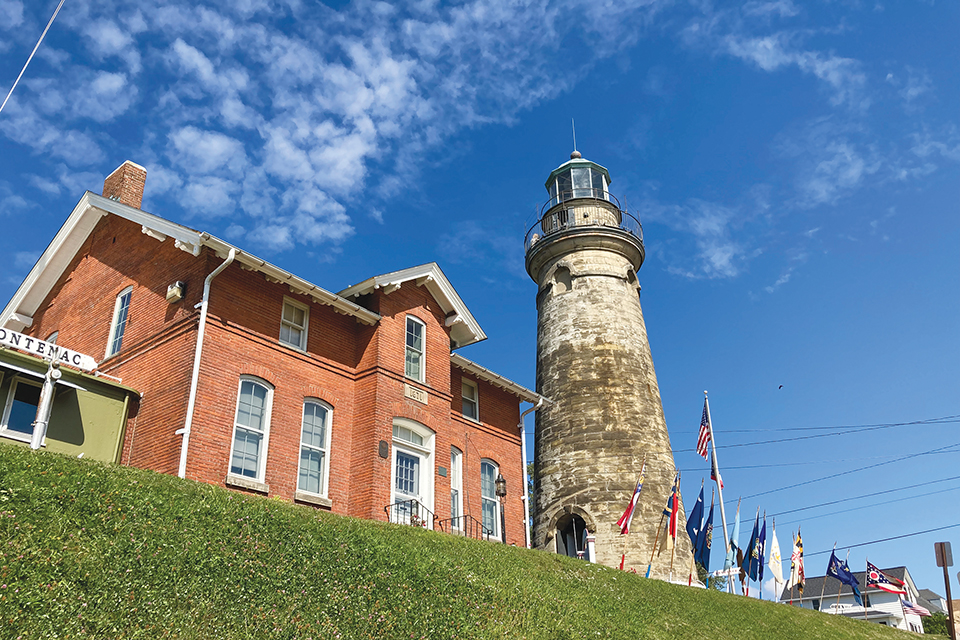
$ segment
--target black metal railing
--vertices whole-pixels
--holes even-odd
[[[642,225],[638,218],[621,208],[618,200],[610,193],[603,191],[603,197],[580,196],[576,198],[561,199],[553,198],[543,205],[540,210],[540,217],[527,230],[524,240],[524,249],[527,253],[536,243],[550,236],[574,228],[599,227],[612,227],[628,232],[643,243],[643,232]],[[580,189],[570,193],[596,191],[589,189]],[[591,209],[590,198],[599,201]]]
[[[486,528],[482,523],[472,516],[468,515],[445,519],[437,521],[438,528],[443,532],[481,540],[495,540],[494,533],[491,529]]]
[[[436,518],[435,514],[415,499],[401,500],[383,508],[388,517],[388,521],[395,524],[401,524],[419,527],[429,529],[434,529]]]

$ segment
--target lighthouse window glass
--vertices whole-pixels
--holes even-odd
[[[557,180],[553,180],[550,185],[548,191],[550,198],[550,207],[558,203],[557,192]]]
[[[590,172],[589,167],[576,167],[571,169],[571,175],[573,186],[573,197],[591,197]]]
[[[422,382],[424,378],[424,340],[425,326],[420,320],[408,315],[406,322],[406,343],[405,366],[405,376]]]
[[[572,184],[570,174],[568,171],[557,175],[557,185],[559,192],[559,199],[562,201],[571,197]]]
[[[35,421],[41,392],[41,385],[15,376],[11,381],[4,410],[2,424],[0,424],[0,434],[9,437],[21,440],[28,440],[33,432],[33,422]]]
[[[605,198],[605,191],[604,178],[602,173],[595,170],[591,170],[592,186],[594,193],[594,197],[601,198]]]

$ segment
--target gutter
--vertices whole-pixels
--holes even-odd
[[[529,486],[529,479],[527,471],[527,450],[524,429],[524,418],[528,413],[541,409],[546,398],[540,396],[536,404],[532,407],[524,411],[520,416],[519,427],[521,442],[521,451],[523,474],[523,481],[522,499],[524,506],[525,545],[527,549],[531,548],[530,513],[527,487]]]
[[[206,277],[201,302],[197,305],[201,309],[193,369],[186,417],[184,427],[176,431],[174,435],[182,435],[178,473],[178,477],[185,479],[187,453],[195,408],[206,320],[207,319],[211,284],[214,278],[233,262],[236,256],[236,248],[231,247],[228,256],[225,261]]]

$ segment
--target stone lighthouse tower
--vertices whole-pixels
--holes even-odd
[[[537,391],[554,402],[536,414],[533,546],[573,557],[585,551],[588,534],[595,537],[593,561],[617,567],[624,552],[627,566],[646,572],[661,515],[672,489],[675,467],[639,298],[638,272],[645,258],[640,222],[625,211],[608,190],[611,180],[607,169],[572,152],[571,159],[553,171],[546,182],[549,198],[525,239],[526,270],[538,286]],[[624,539],[615,523],[628,504],[645,459],[646,477],[629,535]],[[680,521],[674,575],[687,574],[690,544]],[[654,558],[652,575],[666,577],[670,566],[670,550]]]

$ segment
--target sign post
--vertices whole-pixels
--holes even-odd
[[[949,580],[948,567],[953,565],[952,551],[950,542],[939,542],[934,544],[936,557],[937,566],[942,567],[944,576],[949,619],[949,628],[951,640],[958,640],[956,631],[955,620],[955,616]]]

